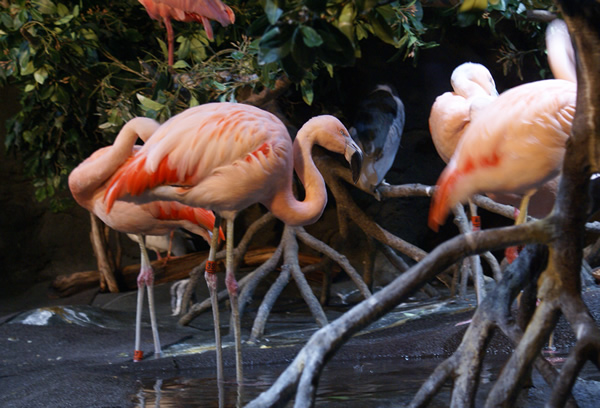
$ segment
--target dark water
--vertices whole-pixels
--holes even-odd
[[[400,406],[408,403],[426,377],[441,360],[388,360],[369,362],[361,362],[354,365],[343,364],[331,364],[326,367],[320,379],[316,402],[316,406],[339,407],[385,407]],[[161,380],[150,379],[141,381],[139,390],[132,400],[140,407],[219,407],[218,389],[213,371],[186,378],[180,377]],[[241,404],[244,405],[269,388],[286,366],[279,367],[265,367],[245,368],[244,375],[246,380],[242,392]],[[223,407],[235,407],[238,403],[238,390],[235,383],[226,383],[223,390],[224,400]],[[444,400],[450,397],[448,386],[431,406],[436,407],[448,406]],[[226,378],[235,378],[235,372],[226,373]]]
[[[405,406],[409,403],[427,377],[442,360],[438,359],[389,359],[351,364],[334,363],[327,365],[321,377],[317,393],[316,406],[332,408],[381,408]],[[232,382],[224,384],[222,394],[222,405],[219,405],[219,396],[217,384],[212,371],[198,372],[193,376],[172,378],[159,380],[153,379],[140,380],[139,389],[132,398],[137,407],[185,408],[190,407],[235,407],[244,405],[269,388],[286,366],[271,367],[245,367],[244,375],[246,379],[240,398],[236,384]],[[600,371],[590,363],[586,363],[573,392],[580,407],[600,407]],[[475,406],[483,406],[487,395],[504,362],[504,358],[487,357],[482,368],[481,379]],[[521,407],[543,407],[550,390],[538,374],[533,375],[534,387],[523,392],[516,406]],[[451,389],[449,381],[430,403],[429,407],[435,408],[448,407],[450,403]],[[550,360],[558,369],[564,360],[564,356],[547,354]],[[225,378],[235,378],[235,372],[226,370]],[[293,406],[293,401],[287,404],[287,408]]]

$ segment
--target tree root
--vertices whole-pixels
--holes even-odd
[[[295,407],[307,407],[313,405],[315,388],[323,366],[341,345],[357,332],[388,312],[405,299],[425,282],[433,278],[439,271],[444,270],[462,258],[465,254],[469,255],[519,243],[539,241],[546,242],[552,238],[551,232],[543,221],[539,221],[495,230],[473,232],[456,237],[440,245],[422,260],[378,292],[354,307],[337,319],[315,333],[290,365],[280,376],[271,388],[249,403],[247,407],[272,407],[285,405],[297,390]],[[514,236],[520,237],[521,241]]]
[[[274,303],[289,280],[289,275],[293,278],[318,326],[322,327],[328,323],[327,319],[321,305],[309,285],[299,264],[298,255],[298,238],[309,247],[325,255],[335,262],[339,264],[355,283],[365,298],[371,295],[369,290],[356,271],[345,257],[321,241],[307,233],[303,228],[285,226],[282,238],[274,254],[262,265],[239,281],[240,293],[239,301],[241,317],[259,283],[278,266],[283,255],[283,270],[272,288],[268,291],[268,295],[263,301],[256,316],[251,335],[251,339],[254,343],[263,334],[266,321]],[[243,256],[253,235],[275,218],[271,214],[267,213],[251,225],[234,251],[234,255],[237,265]],[[183,325],[189,324],[196,316],[210,308],[211,302],[207,299],[202,302],[192,305],[189,311],[180,318],[179,323]],[[186,291],[191,294],[195,288],[204,269],[204,263],[193,270],[190,276],[190,282]],[[219,301],[226,300],[228,291],[224,290],[218,293]],[[217,259],[222,259],[225,254],[223,250],[217,253]]]

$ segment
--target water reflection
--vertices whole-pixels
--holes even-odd
[[[429,359],[395,359],[353,362],[333,362],[326,366],[320,379],[315,406],[331,408],[381,408],[405,406],[409,403],[427,377],[442,360],[433,358]],[[282,366],[244,367],[246,380],[243,390],[243,395],[239,395],[235,382],[223,384],[223,396],[219,399],[217,383],[211,371],[195,371],[188,376],[157,380],[149,379],[139,381],[139,389],[133,399],[136,407],[146,408],[155,407],[167,408],[208,407],[240,407],[252,400],[262,392],[268,389],[286,367]],[[600,392],[600,375],[594,365],[588,362],[581,373],[574,389],[577,402],[580,407],[597,407],[597,397]],[[487,356],[482,367],[480,386],[476,397],[475,406],[483,406],[486,398],[507,356],[499,357]],[[517,403],[518,407],[542,407],[550,391],[538,374],[534,372],[533,387],[523,393]],[[427,407],[438,408],[450,406],[451,385],[448,381]],[[565,356],[561,355],[551,361],[558,369]],[[235,371],[231,369],[225,373],[226,378],[235,378]],[[293,407],[293,401],[286,406]]]
[[[353,408],[398,406],[408,403],[423,381],[441,360],[432,359],[422,360],[400,360],[367,361],[352,363],[335,362],[326,366],[319,383],[316,402],[317,406]],[[190,373],[190,377],[180,377],[157,380],[152,379],[140,380],[139,391],[133,396],[136,407],[146,408],[155,407],[231,407],[242,406],[258,396],[262,392],[268,389],[286,367],[287,366],[244,367],[245,381],[240,400],[235,382],[223,384],[223,394],[222,405],[219,405],[217,383],[212,371]],[[446,387],[432,403],[431,407],[446,407],[450,388]],[[235,378],[235,373],[226,371],[226,378]]]

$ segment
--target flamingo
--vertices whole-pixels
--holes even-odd
[[[445,163],[449,161],[458,143],[473,117],[477,116],[477,112],[497,98],[498,94],[493,77],[486,67],[479,63],[466,62],[455,68],[451,76],[451,84],[454,92],[447,92],[437,97],[431,109],[429,120],[430,131],[434,145],[439,155]]]
[[[213,31],[209,20],[214,20],[219,22],[224,27],[235,22],[235,15],[231,8],[226,5],[219,0],[138,0],[144,7],[151,18],[157,20],[162,20],[167,31],[168,49],[168,63],[171,67],[174,62],[174,54],[173,49],[174,39],[174,35],[170,19],[172,18],[179,21],[186,22],[196,21],[202,23],[209,39],[213,40]]]
[[[231,303],[236,352],[236,379],[240,385],[243,378],[242,369],[241,338],[237,296],[238,287],[233,268],[234,220],[238,212],[255,203],[261,203],[278,218],[290,226],[300,226],[315,223],[320,217],[328,200],[325,184],[312,159],[311,148],[316,144],[336,153],[343,154],[350,164],[355,183],[360,172],[362,153],[344,126],[337,118],[327,115],[317,116],[306,122],[298,132],[293,144],[285,125],[273,114],[249,105],[223,102],[206,104],[191,108],[175,116],[161,126],[147,143],[126,163],[118,171],[110,184],[105,199],[108,212],[119,198],[141,203],[156,200],[170,200],[214,210],[217,216],[215,225],[219,225],[221,217],[226,220],[226,275],[225,280]],[[218,307],[216,303],[216,277],[214,273],[214,235],[205,275],[213,303],[213,314],[217,347],[217,378],[222,381],[222,361],[219,330]],[[303,202],[296,199],[292,190],[293,168],[304,185],[305,195]]]
[[[503,93],[485,107],[480,109],[464,131],[449,162],[437,182],[438,189],[434,195],[429,215],[429,226],[435,230],[445,221],[449,208],[478,192],[495,193],[524,193],[517,223],[524,222],[529,197],[541,186],[559,174],[565,150],[565,145],[570,133],[576,103],[576,83],[563,79],[550,79],[521,85]],[[548,57],[554,67],[567,66],[573,62],[568,58],[569,48],[559,47],[548,47]],[[547,41],[557,38],[549,35]]]
[[[188,207],[176,202],[154,202],[141,205],[122,201],[117,202],[109,214],[103,198],[107,187],[116,169],[130,156],[140,148],[134,145],[137,139],[147,140],[160,125],[155,121],[147,118],[136,118],[126,123],[117,136],[113,145],[99,149],[79,165],[70,173],[68,183],[73,196],[80,205],[96,215],[106,224],[117,231],[136,234],[140,249],[141,259],[140,272],[138,276],[138,299],[136,315],[136,324],[134,354],[134,361],[139,361],[144,357],[140,347],[141,327],[141,318],[144,294],[144,286],[147,286],[151,323],[156,357],[161,356],[161,350],[154,307],[153,286],[154,274],[144,242],[144,235],[163,235],[181,227],[185,228],[209,241],[210,237],[209,231],[213,229],[215,218],[213,213],[204,209]]]
[[[357,185],[362,190],[374,195],[376,199],[380,201],[380,194],[376,187],[382,184],[386,184],[384,178],[394,161],[400,143],[405,121],[404,106],[395,89],[388,85],[379,85],[372,90],[364,101],[360,105],[354,125],[350,130],[351,135],[363,152],[364,156],[362,170]]]

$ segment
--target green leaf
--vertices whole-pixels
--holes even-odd
[[[271,25],[275,25],[275,24],[279,18],[283,13],[283,10],[279,8],[277,2],[276,2],[272,0],[266,0],[264,7],[265,13],[267,17],[269,22]]]
[[[27,84],[24,89],[24,92],[27,93],[32,91],[36,89],[35,85],[31,84]]]
[[[303,99],[307,105],[312,105],[312,103],[314,99],[314,93],[312,85],[312,83],[307,81],[302,81],[301,83],[301,87],[302,95]]]
[[[33,0],[32,3],[35,7],[36,6],[40,13],[45,14],[52,14],[56,12],[56,5],[50,0]]]
[[[75,16],[73,15],[68,15],[66,16],[61,18],[54,23],[57,25],[62,25],[66,24],[72,20]]]
[[[181,60],[181,59],[174,63],[172,67],[176,69],[185,69],[190,68],[190,66],[185,60]]]
[[[168,49],[166,44],[162,39],[158,38],[156,38],[163,54],[165,57],[165,59],[168,55]]]
[[[166,106],[165,105],[155,101],[142,95],[142,94],[137,93],[136,96],[137,98],[140,102],[145,108],[153,110],[158,111],[164,108]]]
[[[352,41],[354,37],[354,21],[356,18],[356,12],[354,4],[355,3],[349,2],[343,8],[338,21],[337,27]]]
[[[287,56],[290,52],[291,46],[291,28],[286,26],[281,29],[278,27],[274,27],[265,33],[265,34],[261,39],[259,43],[259,47],[258,60],[259,64],[266,64],[280,60]]]
[[[48,72],[45,67],[42,67],[34,72],[34,79],[35,79],[37,83],[42,84],[44,83],[48,76]]]
[[[317,56],[324,62],[340,66],[348,66],[353,64],[355,59],[353,46],[349,39],[337,28],[324,20],[316,20],[314,24],[317,31],[322,38],[324,42],[321,46],[317,48]]]
[[[357,10],[359,12],[368,11],[370,10],[377,5],[378,1],[379,0],[356,0]]]
[[[369,15],[369,22],[373,29],[375,35],[383,41],[388,44],[395,45],[396,43],[393,31],[387,22],[381,14],[377,10],[373,10]]]
[[[301,25],[300,27],[304,44],[308,47],[316,47],[320,46],[323,42],[323,40],[316,30],[309,26]]]
[[[69,14],[69,10],[68,9],[64,4],[60,3],[57,6],[57,12],[60,17],[64,17],[68,15]]]
[[[10,30],[13,30],[13,21],[11,17],[6,13],[1,13],[0,16],[0,20],[3,26]]]
[[[29,75],[33,73],[34,73],[35,69],[33,62],[34,61],[28,61],[25,67],[23,68],[22,66],[21,71],[21,75],[26,76],[24,75]]]
[[[292,39],[291,56],[292,54],[293,59],[301,68],[306,69],[311,68],[315,61],[316,55],[314,49],[308,47],[303,40],[304,38],[303,31],[301,27],[297,27],[293,34]]]

